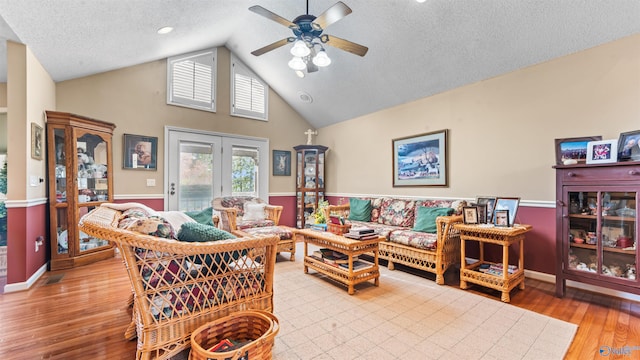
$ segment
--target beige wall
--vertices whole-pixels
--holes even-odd
[[[44,121],[43,116],[44,110],[55,106],[55,84],[27,46],[8,41],[7,46],[8,79],[7,98],[7,115],[8,153],[7,160],[9,171],[11,175],[8,185],[8,200],[18,200],[44,198],[46,194],[45,182],[39,183],[35,186],[29,186],[29,180],[31,176],[38,178],[46,179],[46,160],[31,159],[31,123],[36,123],[44,128]]]
[[[270,150],[292,150],[293,146],[304,143],[305,139],[304,131],[310,127],[309,123],[290,107],[272,89],[269,94],[269,118],[268,122],[230,116],[230,52],[225,48],[218,48],[217,113],[194,110],[182,107],[166,105],[166,60],[161,60],[87,77],[57,83],[57,110],[73,113],[115,123],[116,127],[113,144],[114,165],[115,195],[152,194],[161,194],[163,190],[164,158],[164,126],[172,126],[264,138],[268,138],[270,142]],[[122,137],[124,133],[158,137],[158,172],[122,170]],[[270,177],[270,193],[293,192],[295,187],[294,177]],[[150,178],[156,179],[157,187],[147,187],[145,181]]]
[[[7,105],[7,84],[5,83],[0,83],[0,107],[6,107]]]
[[[327,192],[337,194],[381,194],[444,197],[474,197],[478,195],[517,196],[530,201],[552,201],[555,197],[555,155],[554,138],[602,135],[604,139],[617,139],[620,133],[640,129],[640,34],[532,67],[334,125],[319,130],[318,143],[326,145],[332,149],[327,160]],[[392,139],[435,131],[449,128],[448,153],[449,187],[436,187],[392,188]]]

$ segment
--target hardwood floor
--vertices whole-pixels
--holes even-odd
[[[131,312],[126,304],[130,291],[129,282],[123,264],[118,257],[75,269],[47,273],[28,291],[0,295],[0,359],[135,359],[136,342],[125,340],[123,334],[130,320]],[[554,297],[554,284],[526,279],[526,291],[513,290],[510,304],[579,325],[577,334],[567,354],[566,359],[599,359],[608,358],[599,354],[599,349],[603,346],[614,348],[639,347],[627,356],[608,356],[613,359],[640,359],[640,303],[599,294],[568,288],[567,296],[561,299]],[[473,286],[469,291],[500,301],[500,293]],[[447,286],[457,286],[455,275],[447,277]]]

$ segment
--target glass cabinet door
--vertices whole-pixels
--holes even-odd
[[[77,138],[76,144],[77,164],[78,201],[80,204],[95,201],[105,201],[110,198],[109,193],[110,191],[107,177],[108,165],[108,146],[107,141],[97,134],[86,133]]]
[[[573,191],[568,193],[569,201],[568,246],[568,268],[579,272],[592,273],[599,276],[606,276],[622,280],[635,281],[637,272],[636,249],[636,233],[637,229],[636,216],[636,192],[616,191]]]

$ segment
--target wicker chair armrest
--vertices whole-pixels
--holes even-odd
[[[219,212],[220,216],[220,228],[226,231],[229,231],[237,229],[237,214],[238,210],[236,208],[226,207],[214,207],[213,209]]]
[[[440,216],[436,218],[437,230],[437,246],[436,250],[438,254],[447,253],[450,251],[460,251],[455,249],[459,249],[459,240],[458,231],[453,228],[455,224],[463,222],[463,215],[453,215],[451,216]]]
[[[333,214],[347,218],[349,214],[350,208],[350,204],[346,203],[348,204],[336,205],[329,205],[326,209],[326,217],[328,220],[329,216],[329,215]]]
[[[283,210],[283,206],[277,205],[272,205],[268,204],[265,206],[265,210],[266,218],[270,220],[274,221],[275,225],[278,225],[281,214]]]

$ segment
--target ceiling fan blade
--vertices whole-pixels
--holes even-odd
[[[280,40],[259,49],[255,50],[250,53],[256,56],[259,56],[263,54],[278,48],[285,45],[290,42],[288,37],[284,39]]]
[[[285,26],[293,29],[297,29],[298,27],[297,25],[290,21],[264,8],[258,5],[254,5],[249,8],[249,10],[260,15],[272,20]]]
[[[317,26],[321,29],[326,29],[330,25],[341,19],[351,13],[352,11],[347,5],[340,1],[331,7],[326,10],[313,21],[313,24]]]
[[[369,48],[350,41],[342,39],[332,35],[323,35],[327,41],[322,41],[329,45],[340,49],[354,54],[360,56],[365,56]]]

